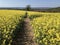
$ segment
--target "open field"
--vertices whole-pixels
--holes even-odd
[[[30,13],[28,10],[28,16],[31,20],[31,24],[33,28],[35,39],[38,44],[39,42],[39,45],[60,45],[60,13],[49,13],[45,12],[47,13],[39,12],[34,12],[30,11]],[[25,14],[25,11],[19,10],[0,10],[0,45],[11,45],[13,32],[14,31],[16,26],[17,26],[18,22],[19,24]]]

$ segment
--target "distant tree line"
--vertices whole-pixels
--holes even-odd
[[[29,6],[28,4],[25,9],[25,10],[29,11],[33,11],[44,12],[60,12],[60,7],[54,8],[31,8],[30,4]]]
[[[2,9],[13,10],[22,10],[29,11],[33,11],[44,12],[60,12],[60,7],[52,8],[33,8],[29,5],[28,5],[24,8],[19,8],[21,7],[17,8],[0,8],[0,11]]]
[[[43,9],[37,8],[30,9],[33,11],[44,12],[60,12],[60,7],[56,7],[58,8],[47,8],[49,9],[45,8],[47,9],[41,8]]]

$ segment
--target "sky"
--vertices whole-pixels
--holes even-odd
[[[60,7],[60,0],[0,0],[0,7],[26,7],[26,5],[31,5],[31,7]]]

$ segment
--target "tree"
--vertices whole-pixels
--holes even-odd
[[[28,6],[27,4],[26,11],[30,11],[31,10],[31,6],[29,4]]]

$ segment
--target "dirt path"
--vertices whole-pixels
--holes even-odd
[[[28,17],[23,19],[25,20],[23,21],[19,24],[17,26],[14,33],[15,37],[13,37],[13,40],[12,45],[37,45],[34,40],[33,37],[34,37],[33,32],[33,31],[32,27],[30,23],[30,19]]]

